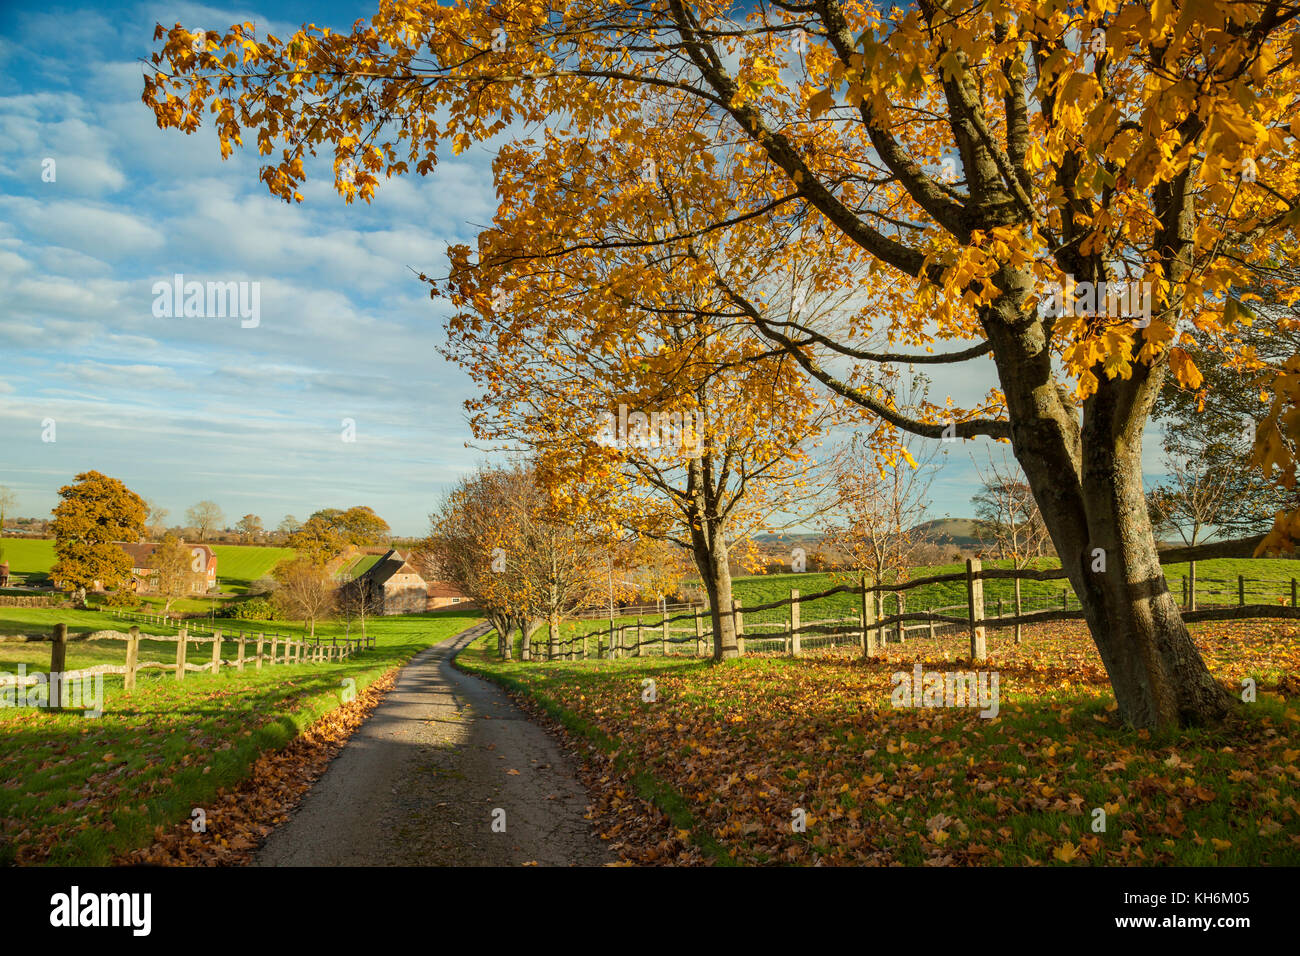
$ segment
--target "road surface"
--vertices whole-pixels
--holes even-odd
[[[526,719],[498,687],[456,670],[450,663],[456,652],[490,629],[481,624],[419,654],[402,670],[393,689],[345,746],[287,823],[275,830],[255,856],[254,866],[522,865],[601,865],[617,860],[585,818],[588,798],[574,771],[574,762],[550,735]]]

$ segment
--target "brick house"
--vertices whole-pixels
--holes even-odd
[[[189,592],[202,595],[216,588],[217,558],[212,548],[205,544],[188,544],[187,547],[191,556],[191,578]],[[136,580],[135,589],[138,593],[148,593],[156,588],[156,580],[153,570],[152,558],[160,544],[154,543],[135,543],[117,542],[118,546],[131,558],[133,575]]]
[[[447,582],[426,579],[425,573],[410,557],[392,548],[362,574],[343,585],[343,589],[364,588],[369,597],[371,614],[390,615],[422,612],[469,602],[465,595]]]

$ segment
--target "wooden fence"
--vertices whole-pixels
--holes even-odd
[[[56,606],[67,600],[63,594],[48,594],[28,595],[0,593],[0,607],[48,608]]]
[[[929,637],[957,633],[967,635],[971,660],[987,659],[987,629],[1014,629],[1017,642],[1025,625],[1085,618],[1071,587],[1063,587],[1059,605],[1026,610],[1018,582],[1065,580],[1064,569],[983,569],[980,559],[968,559],[965,571],[916,579],[895,584],[869,584],[864,576],[859,585],[844,585],[803,596],[793,589],[789,598],[745,607],[734,601],[731,611],[739,652],[775,650],[798,656],[811,647],[858,645],[865,656],[875,656],[888,641],[903,642],[910,632],[920,631]],[[710,611],[694,606],[689,612],[648,622],[639,616],[635,624],[613,622],[600,629],[553,642],[535,642],[545,660],[566,660],[605,657],[612,659],[649,654],[711,656],[713,641]],[[1234,603],[1197,607],[1197,596],[1226,593],[1197,588],[1194,573],[1184,580],[1184,621],[1260,618],[1300,618],[1296,579],[1253,579],[1237,577]],[[959,582],[965,584],[966,600],[963,604],[906,611],[906,593],[919,587]],[[806,620],[804,610],[840,593],[858,596],[854,615]],[[1007,614],[1006,599],[998,598],[993,617],[983,594],[986,580],[1011,580],[1018,583]],[[784,621],[752,622],[746,630],[745,615],[786,608]],[[1266,602],[1246,603],[1272,584],[1278,585]],[[884,615],[886,597],[894,596],[895,614]]]
[[[111,613],[115,618],[158,626],[181,628],[199,633],[205,632],[209,634],[224,632],[228,634],[236,634],[241,638],[245,636],[243,628],[218,628],[212,623],[200,618],[174,618],[164,615],[115,610]],[[255,634],[263,634],[268,638],[275,638],[282,641],[291,640],[304,640],[308,645],[322,644],[328,642],[330,646],[343,646],[351,643],[366,648],[373,648],[375,639],[372,635],[367,635],[363,638],[338,638],[335,634],[328,638],[320,637],[303,637],[281,634],[277,631],[254,631],[250,629],[247,634],[250,639]]]
[[[223,635],[219,629],[207,637],[192,636],[182,627],[176,636],[144,634],[133,624],[127,632],[100,630],[85,635],[69,637],[66,623],[55,624],[51,634],[0,635],[0,642],[49,642],[51,646],[49,673],[59,673],[63,680],[80,679],[100,674],[123,674],[125,692],[130,693],[135,689],[137,676],[141,671],[158,670],[172,672],[178,682],[189,672],[219,673],[224,666],[242,672],[247,665],[258,671],[264,666],[304,663],[324,663],[346,660],[362,648],[358,639],[332,645],[321,642],[312,643],[299,638],[281,638],[279,634]],[[116,641],[125,643],[125,662],[121,665],[102,664],[72,671],[65,670],[68,643]],[[141,641],[176,644],[175,661],[140,661]],[[0,685],[30,686],[43,680],[34,673],[19,678],[15,675],[0,677]],[[190,662],[188,656],[191,645],[208,646],[199,663]],[[225,657],[227,646],[234,644],[234,657]]]

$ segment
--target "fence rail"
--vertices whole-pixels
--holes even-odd
[[[208,637],[192,636],[184,626],[175,636],[140,633],[139,625],[131,625],[128,632],[105,630],[69,637],[66,623],[57,623],[49,634],[0,635],[0,643],[50,642],[51,648],[49,674],[58,674],[61,682],[104,674],[124,675],[124,689],[128,694],[135,690],[137,673],[150,670],[172,671],[177,681],[182,681],[187,673],[202,672],[217,674],[225,667],[243,671],[247,665],[259,671],[265,664],[269,666],[303,663],[326,663],[346,660],[363,649],[359,638],[331,644],[261,632],[233,635],[217,630]],[[123,665],[101,664],[70,671],[65,668],[68,643],[125,641],[125,661]],[[176,644],[175,661],[140,661],[139,656],[141,641]],[[42,674],[0,675],[0,686],[24,687],[42,683],[48,678]],[[201,664],[188,661],[189,648],[194,645],[211,647]],[[225,657],[227,646],[234,644],[234,657]]]
[[[203,619],[172,618],[165,615],[154,615],[128,611],[114,610],[112,616],[124,620],[131,620],[152,625],[186,629],[211,634],[216,632],[237,633],[240,638],[245,636],[244,628],[218,628],[213,624],[205,623]],[[263,634],[269,638],[273,637],[282,641],[291,640],[302,640],[311,645],[326,643],[326,638],[313,636],[301,637],[294,635],[282,634],[277,631],[254,631],[250,629],[247,633],[250,640],[253,634]],[[329,638],[329,646],[341,646],[350,642],[360,642],[361,646],[367,648],[374,648],[374,636],[366,634],[361,638],[346,637],[340,640],[335,634]]]
[[[1071,587],[1062,588],[1059,605],[1032,607],[1021,595],[1020,580],[1047,582],[1067,579],[1064,569],[983,569],[980,559],[968,559],[965,572],[943,574],[894,583],[868,583],[865,575],[857,585],[840,585],[803,596],[793,589],[789,597],[745,607],[734,601],[730,611],[739,653],[775,650],[798,656],[807,648],[850,645],[859,646],[865,656],[874,656],[888,643],[906,641],[909,632],[923,631],[928,637],[965,633],[973,661],[987,659],[987,630],[1014,629],[1017,644],[1024,626],[1061,621],[1083,620],[1085,616]],[[714,639],[710,610],[690,604],[685,614],[663,614],[658,621],[647,621],[639,614],[635,624],[612,622],[601,628],[563,639],[552,639],[525,647],[524,659],[536,658],[554,660],[640,656],[654,652],[667,657],[675,652],[703,656],[711,654]],[[1201,579],[1200,583],[1235,585],[1232,589],[1198,589],[1194,562],[1183,580],[1183,619],[1188,622],[1258,618],[1300,619],[1297,578]],[[918,587],[961,582],[966,585],[966,603],[907,611],[906,593]],[[838,595],[858,596],[857,614],[802,621],[804,609]],[[985,600],[983,582],[987,580],[1012,580],[1017,583],[1012,598],[996,598],[996,615],[986,615],[993,602]],[[780,609],[788,611],[785,620],[745,621],[745,616]],[[1236,602],[1197,607],[1197,599],[1209,595],[1232,595]],[[894,597],[895,614],[884,615],[886,597]],[[689,621],[691,626],[672,626]]]

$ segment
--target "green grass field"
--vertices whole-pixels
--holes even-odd
[[[53,539],[4,538],[0,543],[4,553],[4,558],[9,562],[11,575],[23,577],[32,576],[45,576],[54,563],[55,557]]]
[[[245,593],[256,580],[268,575],[278,562],[295,555],[293,548],[219,544],[212,546],[218,560],[217,575],[223,591]],[[4,538],[0,543],[9,562],[11,574],[25,578],[29,576],[45,577],[56,560],[53,539]]]
[[[244,593],[257,580],[268,575],[277,564],[295,554],[294,549],[283,547],[267,547],[244,545],[213,545],[217,558],[217,576],[223,590]]]
[[[104,678],[104,713],[100,718],[29,708],[0,708],[0,864],[20,862],[102,866],[124,852],[151,843],[155,829],[189,819],[192,808],[210,806],[217,790],[240,781],[263,750],[281,748],[311,722],[340,704],[344,679],[354,679],[357,692],[419,651],[475,623],[473,612],[447,612],[375,619],[367,625],[378,645],[340,663],[265,666],[260,670],[223,668],[219,675],[191,673],[179,684],[168,671],[141,672],[135,693],[126,695],[119,675]],[[74,635],[98,629],[126,629],[100,611],[0,608],[0,634],[48,631],[56,621],[66,622]],[[123,661],[122,642],[69,643],[67,669]],[[42,671],[48,668],[49,644],[0,643],[0,670],[12,673],[20,661]],[[176,644],[143,641],[140,658],[174,662]],[[190,647],[191,661],[202,658],[207,645]],[[302,631],[301,624],[276,622],[277,629]],[[164,629],[141,627],[145,633],[174,633]]]

